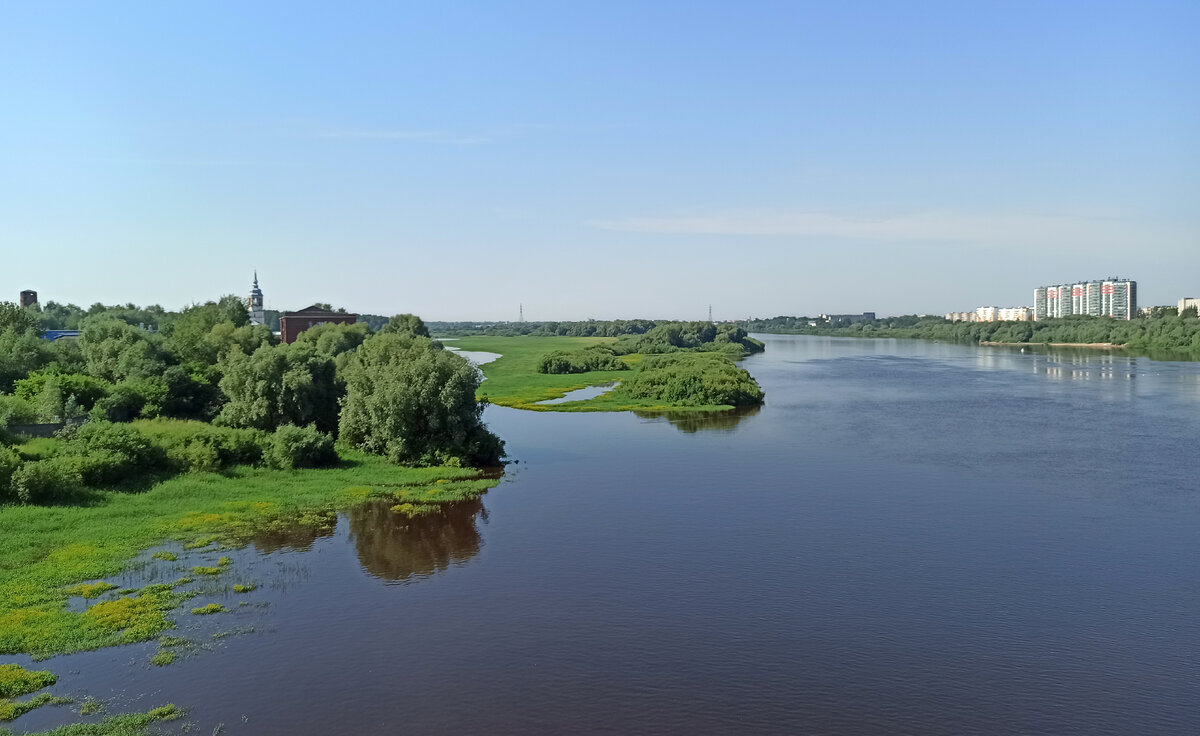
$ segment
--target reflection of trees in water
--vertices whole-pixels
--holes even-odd
[[[349,511],[350,530],[361,564],[371,574],[386,580],[406,580],[415,576],[427,576],[446,568],[452,563],[467,561],[480,550],[480,537],[476,525],[477,515],[486,520],[486,512],[480,499],[445,505],[430,513],[413,517],[390,511],[391,502],[377,502],[363,505]]]
[[[757,405],[737,408],[725,411],[703,411],[657,412],[634,411],[635,415],[641,418],[659,421],[665,420],[684,433],[693,433],[703,431],[733,431],[741,421],[760,412],[762,406]]]
[[[333,511],[309,513],[298,519],[276,520],[255,530],[250,542],[265,554],[287,549],[302,551],[309,550],[318,538],[333,536],[337,523],[337,513]]]

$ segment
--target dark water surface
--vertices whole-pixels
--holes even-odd
[[[768,352],[745,361],[768,393],[762,410],[718,416],[532,413],[492,407],[486,416],[519,462],[483,500],[411,522],[373,505],[336,518],[327,529],[277,533],[234,555],[233,574],[263,584],[250,595],[212,594],[234,610],[201,622],[181,615],[182,633],[211,643],[166,668],[148,666],[149,645],[55,658],[45,664],[63,677],[57,690],[111,698],[114,712],[172,702],[188,708],[193,733],[260,734],[527,733],[1040,734],[1198,734],[1200,727],[1200,365],[1096,354],[1023,353],[934,343],[764,336]],[[47,707],[17,722],[18,730],[62,723],[69,715]],[[211,640],[216,629],[240,634]]]

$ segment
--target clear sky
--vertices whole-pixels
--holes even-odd
[[[160,303],[170,308],[247,289],[256,268],[270,309],[297,309],[319,300],[366,313],[416,312],[428,319],[515,319],[521,302],[527,319],[650,318],[724,318],[829,312],[930,313],[1029,303],[1038,284],[1115,275],[1137,279],[1143,306],[1200,294],[1200,2],[644,2],[447,2],[228,2],[158,3],[8,2],[0,12],[0,300],[35,287],[44,301]]]

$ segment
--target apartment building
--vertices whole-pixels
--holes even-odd
[[[1037,320],[1074,315],[1104,316],[1119,319],[1132,320],[1138,313],[1135,281],[1113,277],[1109,279],[1037,287],[1034,291],[1033,319]]]

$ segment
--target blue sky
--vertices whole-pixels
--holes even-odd
[[[417,312],[428,319],[515,319],[520,302],[528,319],[664,317],[717,318],[871,310],[891,314],[1027,304],[1037,284],[1117,275],[1138,279],[1143,306],[1200,293],[1200,2],[623,3],[40,3],[8,4],[0,12],[0,299],[34,287],[45,300],[182,304],[246,290],[256,268],[270,308],[293,309],[321,300],[369,313]]]

